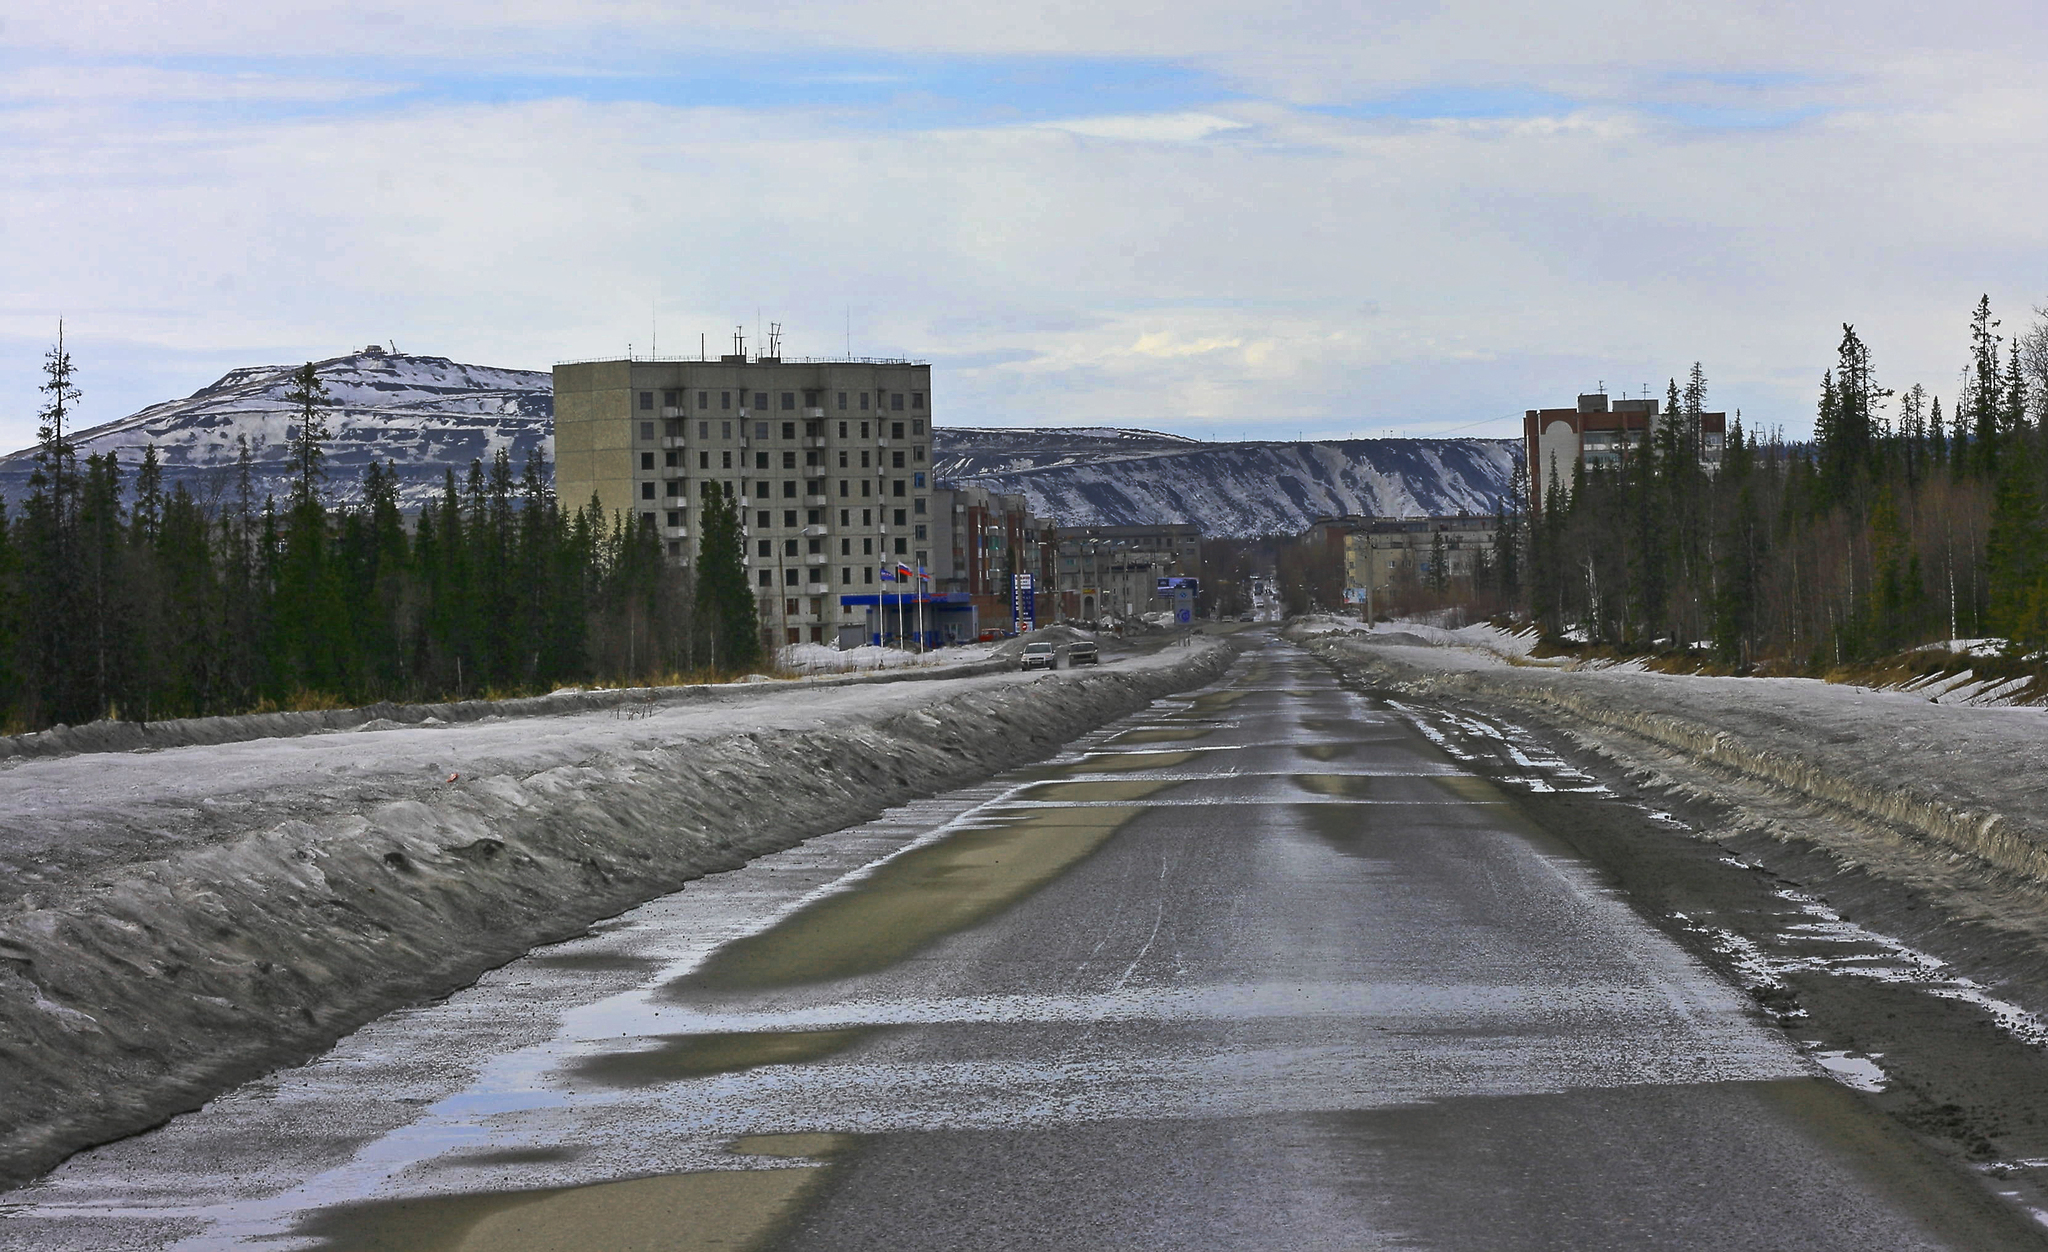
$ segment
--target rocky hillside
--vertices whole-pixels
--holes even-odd
[[[1062,523],[1114,525],[1192,521],[1211,536],[1232,537],[1298,532],[1319,517],[1348,514],[1384,516],[1494,512],[1505,495],[1520,454],[1516,441],[1479,439],[1369,439],[1320,442],[1205,443],[1133,431],[1131,442],[1120,446],[1097,431],[966,431],[947,431],[936,442],[941,463],[960,465],[957,477],[1028,498],[1034,511]],[[1009,455],[1017,444],[1038,449],[1029,459]],[[973,442],[986,433],[1002,436],[983,448]]]

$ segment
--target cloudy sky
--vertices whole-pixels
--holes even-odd
[[[1631,392],[1704,361],[1715,405],[1801,434],[1845,320],[1873,343],[1881,381],[1953,393],[1969,307],[1986,291],[2012,331],[2048,298],[2048,20],[2036,3],[1760,2],[1182,3],[715,3],[368,0],[356,7],[277,0],[9,0],[0,46],[0,445],[32,441],[39,360],[64,316],[91,425],[199,387],[230,367],[332,356],[374,340],[472,363],[538,368],[579,356],[724,347],[735,323],[782,322],[787,355],[908,354],[934,362],[936,403],[953,424],[1138,424],[1211,437],[1514,432],[1522,408],[1563,403],[1599,382]]]

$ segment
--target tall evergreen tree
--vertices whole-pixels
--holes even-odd
[[[740,673],[758,663],[761,654],[754,591],[749,583],[737,504],[715,481],[707,486],[700,511],[702,526],[696,573],[696,608],[704,620],[714,669]]]

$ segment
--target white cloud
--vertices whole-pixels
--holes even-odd
[[[305,359],[381,338],[482,363],[531,366],[645,343],[649,302],[659,305],[664,345],[725,333],[760,307],[788,325],[792,353],[842,351],[850,306],[856,351],[914,352],[944,361],[940,395],[954,421],[1187,421],[1367,429],[1469,421],[1563,398],[1595,381],[1655,387],[1698,357],[1727,405],[1800,428],[1844,320],[1872,340],[1884,382],[1951,388],[1967,307],[1986,289],[2012,328],[2048,290],[2048,158],[2038,145],[2048,94],[2017,67],[2039,50],[2037,18],[1936,23],[1907,5],[1861,9],[1855,31],[1773,6],[1554,6],[1533,20],[1508,7],[1293,5],[1261,12],[1197,3],[1160,24],[1155,7],[912,9],[880,3],[815,8],[429,5],[376,14],[218,2],[205,9],[110,5],[94,51],[403,53],[485,71],[503,54],[553,69],[600,66],[634,34],[640,56],[695,40],[693,56],[802,38],[819,48],[1185,58],[1257,97],[1085,114],[1081,119],[909,128],[859,111],[710,109],[578,100],[217,111],[171,107],[216,100],[298,106],[393,90],[330,70],[226,74],[165,66],[32,65],[5,79],[0,218],[16,247],[0,280],[0,443],[30,438],[34,365],[59,313],[69,317],[97,420],[194,387],[224,363]],[[1341,116],[1302,107],[1412,89],[1459,93],[1486,86],[1560,95],[1500,116]],[[80,39],[68,9],[27,0],[4,30],[17,50]]]

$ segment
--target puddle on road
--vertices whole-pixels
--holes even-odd
[[[886,861],[848,890],[823,897],[762,932],[735,941],[714,952],[700,968],[670,984],[670,995],[743,992],[829,981],[883,970],[938,939],[980,923],[1045,884],[1100,847],[1122,825],[1145,810],[1137,807],[1106,806],[1037,810],[984,827],[968,829]]]
[[[1299,744],[1294,745],[1295,750],[1304,757],[1321,762],[1327,762],[1354,755],[1360,744],[1353,742],[1334,742],[1330,743]]]
[[[1172,768],[1186,763],[1194,758],[1195,752],[1145,752],[1111,753],[1093,756],[1071,765],[1058,767],[1055,772],[1066,773],[1133,772]]]
[[[1314,794],[1341,798],[1362,799],[1372,798],[1381,781],[1365,775],[1331,774],[1297,774],[1288,776],[1296,786]]]
[[[1509,801],[1494,782],[1487,778],[1470,775],[1439,775],[1431,777],[1431,781],[1463,802],[1482,804],[1505,804]]]
[[[1115,780],[1035,783],[1023,790],[1016,798],[1022,800],[1053,802],[1137,801],[1147,799],[1163,791],[1184,785],[1184,779],[1119,779]]]
[[[1211,736],[1216,728],[1212,726],[1182,728],[1153,728],[1124,732],[1114,736],[1111,741],[1120,744],[1191,741]]]
[[[1190,712],[1201,713],[1208,713],[1226,709],[1245,697],[1250,692],[1236,689],[1209,692],[1195,696],[1190,702]]]
[[[877,1031],[876,1027],[803,1031],[727,1032],[662,1036],[657,1048],[600,1054],[580,1059],[569,1070],[576,1077],[611,1087],[635,1088],[769,1066],[812,1062],[848,1049]]]
[[[400,1199],[339,1206],[310,1214],[292,1233],[315,1239],[318,1252],[644,1252],[691,1252],[759,1246],[824,1179],[829,1166],[805,1166],[705,1171],[645,1177],[566,1188]],[[742,1148],[743,1139],[733,1149],[748,1155],[815,1157],[836,1149],[775,1150],[775,1144]],[[754,1136],[758,1139],[844,1140],[842,1135]]]

